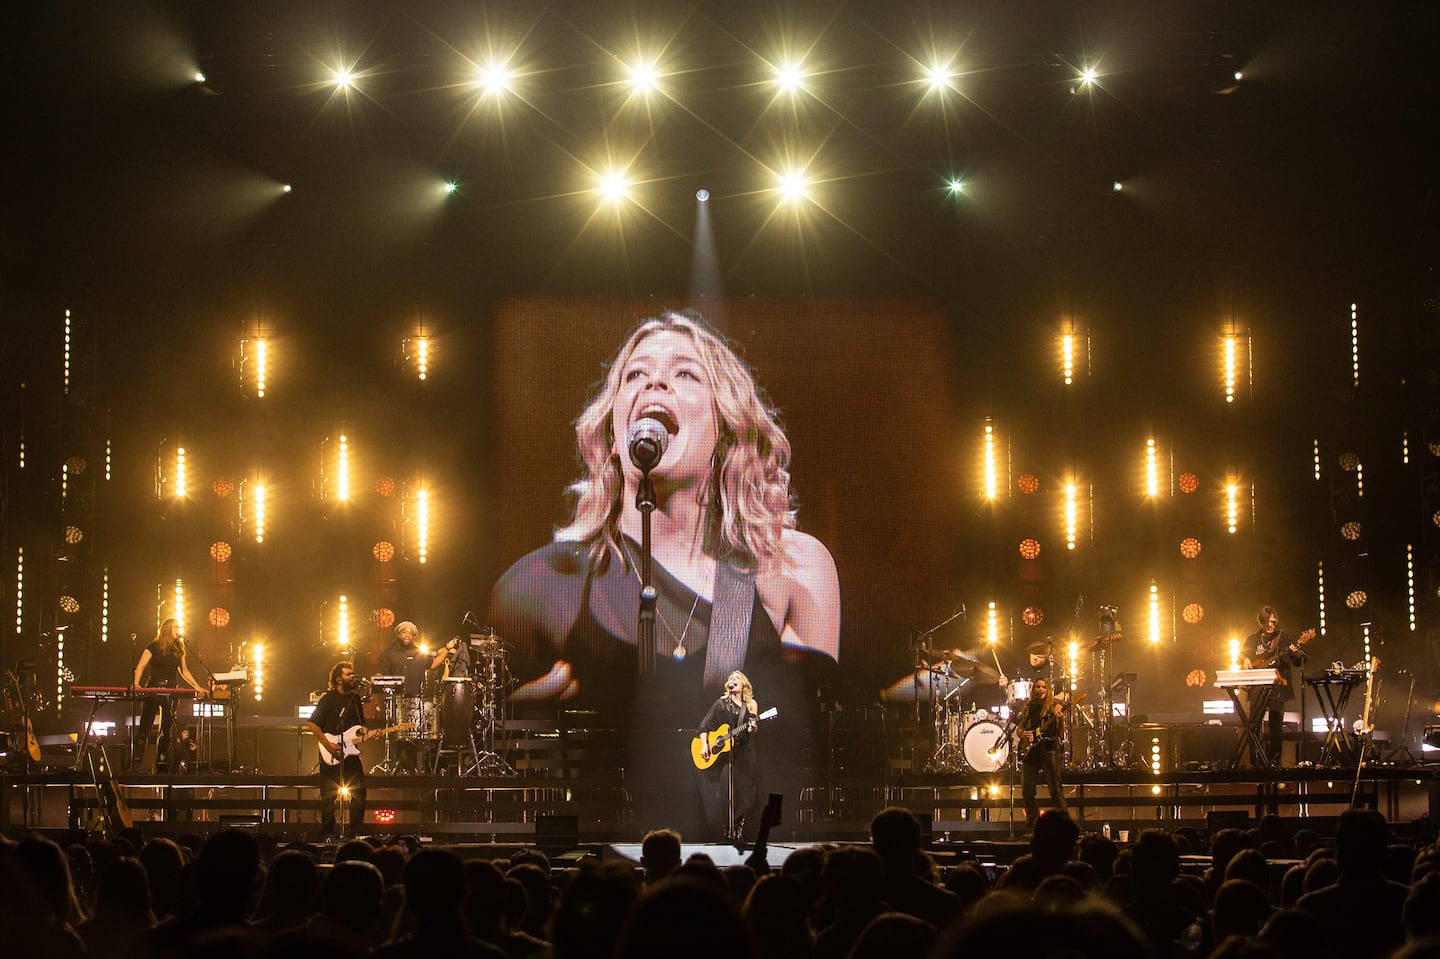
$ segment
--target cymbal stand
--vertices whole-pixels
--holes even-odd
[[[388,733],[383,737],[384,753],[382,761],[371,768],[370,773],[374,775],[395,775],[398,767],[398,758],[392,756],[392,744],[394,737],[394,733]],[[386,689],[384,693],[385,702],[384,709],[384,725],[391,726],[398,724],[398,701],[392,690]]]
[[[503,654],[491,658],[479,678],[479,685],[485,694],[482,712],[484,718],[482,734],[477,749],[472,729],[472,746],[474,762],[470,775],[508,776],[517,776],[517,772],[507,761],[494,750],[496,728],[500,722],[500,705],[505,685],[504,678],[507,671]]]
[[[937,701],[935,694],[936,685],[933,677],[930,683],[935,734],[936,749],[927,765],[927,771],[951,773],[960,771],[962,767],[961,743],[951,736],[950,716],[952,708],[951,702],[954,698],[954,709],[958,713],[960,703],[957,697],[963,688],[970,680],[964,677],[951,689],[952,673],[947,665],[946,669],[933,671],[931,676],[937,675],[941,676],[940,687],[942,694]]]
[[[1109,639],[1103,639],[1096,643],[1092,655],[1092,679],[1098,679],[1100,687],[1096,708],[1097,716],[1093,724],[1088,758],[1092,769],[1112,769],[1112,760],[1109,744],[1113,714],[1113,705],[1109,672]]]

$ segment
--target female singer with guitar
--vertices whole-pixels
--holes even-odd
[[[330,669],[328,689],[316,705],[307,723],[323,754],[332,758],[319,764],[321,799],[321,837],[328,837],[334,833],[336,826],[335,804],[344,789],[348,792],[349,806],[348,822],[353,835],[364,823],[366,792],[363,763],[357,744],[379,733],[365,731],[362,704],[357,691],[358,686],[352,662],[340,661]]]
[[[1043,778],[1050,792],[1052,803],[1063,812],[1067,808],[1060,776],[1060,749],[1065,731],[1064,704],[1053,694],[1049,679],[1035,679],[1030,700],[1023,706],[1018,726],[1022,776],[1022,800],[1024,804],[1028,829],[1033,829],[1039,814],[1036,792],[1039,779]]]
[[[707,827],[712,833],[719,832],[728,840],[737,839],[746,815],[756,804],[759,794],[754,746],[751,737],[757,728],[760,714],[751,684],[745,674],[737,670],[730,673],[725,681],[724,694],[711,705],[697,728],[698,755],[697,765],[704,764],[700,771],[700,793]],[[726,739],[715,754],[711,752],[710,745],[722,737]]]

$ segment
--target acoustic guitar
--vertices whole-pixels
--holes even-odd
[[[715,763],[719,755],[730,750],[733,741],[745,727],[731,731],[729,724],[722,724],[716,729],[693,738],[691,746],[692,760],[696,768],[702,770],[707,769]],[[771,707],[753,719],[758,722],[770,719],[778,715],[778,707]],[[703,757],[708,742],[708,759]]]
[[[6,695],[7,705],[13,716],[8,724],[12,736],[18,744],[22,740],[25,744],[26,752],[32,762],[39,762],[41,758],[40,746],[27,711],[24,706],[24,693],[20,686],[18,678],[14,672],[6,669]]]
[[[337,757],[317,742],[317,748],[321,762],[329,766],[338,765],[346,756],[360,756],[360,743],[366,740],[373,739],[395,731],[412,730],[418,727],[416,723],[403,723],[368,731],[362,726],[357,724],[347,729],[341,734],[323,734],[327,741],[341,747],[341,755]]]

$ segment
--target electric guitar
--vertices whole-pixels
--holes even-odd
[[[1291,647],[1287,646],[1283,649],[1275,649],[1273,655],[1264,659],[1258,657],[1253,660],[1247,659],[1244,664],[1244,668],[1273,668],[1277,666],[1282,656],[1291,651]],[[1294,639],[1292,646],[1297,647],[1303,646],[1312,640],[1317,634],[1315,628],[1310,628],[1303,631]],[[1288,683],[1282,676],[1278,685],[1288,685]]]
[[[1376,672],[1380,663],[1380,658],[1372,655],[1367,673],[1363,712],[1361,721],[1358,725],[1357,732],[1368,739],[1373,736],[1374,729],[1373,714],[1373,697]]]
[[[317,742],[320,760],[325,764],[331,766],[337,765],[347,756],[360,756],[360,743],[366,740],[373,739],[395,731],[412,730],[418,726],[414,723],[402,723],[391,726],[367,731],[363,726],[356,724],[340,734],[322,734],[328,742],[341,746],[341,756],[336,756]]]
[[[24,739],[27,753],[31,761],[39,762],[41,758],[40,746],[24,703],[24,693],[14,672],[6,670],[6,681],[5,700],[12,700],[7,703],[13,713],[10,731],[17,741]]]
[[[745,727],[736,730],[732,732],[728,724],[721,724],[716,730],[694,737],[691,745],[692,759],[696,769],[705,770],[715,763],[720,754],[730,750],[733,741]],[[778,715],[778,707],[771,707],[752,719],[757,722],[770,719]],[[709,759],[702,756],[708,744]]]

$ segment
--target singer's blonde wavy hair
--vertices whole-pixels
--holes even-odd
[[[688,337],[694,344],[706,370],[714,397],[717,437],[709,480],[699,497],[706,510],[706,551],[739,568],[758,572],[779,564],[783,529],[796,525],[789,492],[791,447],[772,408],[763,400],[749,369],[732,348],[696,314],[685,310],[643,320],[620,348],[595,396],[576,421],[577,448],[587,474],[568,488],[577,498],[572,522],[555,533],[557,541],[593,541],[589,557],[597,569],[603,569],[612,553],[621,557],[619,526],[625,482],[611,416],[624,368],[640,342],[654,334],[667,331]]]

